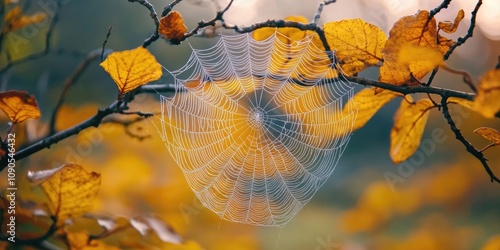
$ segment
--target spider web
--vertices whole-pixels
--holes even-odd
[[[354,106],[342,111],[345,101],[353,97],[353,88],[347,80],[337,76],[336,70],[330,65],[328,55],[316,46],[311,35],[290,44],[290,39],[277,31],[264,40],[256,42],[250,34],[232,35],[221,35],[215,46],[207,49],[194,49],[186,64],[177,71],[168,71],[175,81],[176,91],[172,96],[161,96],[161,113],[159,131],[169,151],[183,172],[188,183],[202,203],[225,220],[264,226],[283,226],[307,203],[332,173],[348,142],[357,111]]]

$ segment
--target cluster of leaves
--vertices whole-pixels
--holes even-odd
[[[22,10],[20,6],[18,5],[18,1],[14,0],[4,0],[2,5],[2,7],[11,5],[11,7],[5,14],[3,19],[2,26],[2,36],[7,34],[11,32],[36,23],[40,23],[44,21],[47,17],[45,13],[36,13],[32,15],[24,15]]]

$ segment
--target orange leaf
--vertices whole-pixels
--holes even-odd
[[[172,11],[165,16],[161,18],[158,32],[162,35],[167,39],[172,40],[178,40],[183,38],[187,30],[187,28],[184,23],[183,19],[180,13],[176,11]]]
[[[418,72],[421,70],[425,71],[425,70],[439,66],[443,61],[443,56],[438,50],[425,47],[419,47],[406,44],[402,45],[399,51],[397,63],[403,65],[407,65],[411,72]]]
[[[268,69],[271,74],[282,75],[292,70],[292,78],[299,80],[306,78],[312,79],[319,77],[311,69],[322,73],[327,70],[325,77],[334,78],[338,76],[337,72],[330,67],[330,61],[326,54],[321,53],[320,55],[313,53],[307,56],[302,57],[303,49],[308,46],[324,51],[324,47],[318,35],[313,31],[303,31],[297,28],[287,27],[283,28],[262,28],[255,31],[252,35],[256,41],[262,41],[270,38],[274,39],[274,46],[271,52],[273,55],[269,64]],[[302,23],[308,23],[307,18],[300,16],[289,16],[283,20],[288,21]],[[302,65],[308,65],[306,68]]]
[[[58,224],[63,224],[68,219],[77,218],[90,210],[97,195],[101,179],[100,174],[93,172],[89,173],[78,164],[69,163],[51,170],[35,171],[28,171],[28,177],[31,182],[40,183],[42,189],[49,199],[49,207],[58,220]]]
[[[351,106],[354,107],[354,106],[358,109],[358,113],[355,122],[353,126],[353,131],[358,129],[364,126],[373,116],[376,112],[386,104],[398,96],[402,95],[388,90],[383,90],[376,93],[376,88],[366,88],[356,93],[354,97],[348,101],[343,110],[344,115],[348,111]]]
[[[22,11],[20,7],[19,6],[15,6],[15,7],[8,11],[5,16],[4,19],[4,28],[2,32],[5,34],[32,24],[43,22],[47,17],[48,16],[44,13],[36,13],[30,16],[24,15],[22,15]]]
[[[347,75],[352,75],[370,66],[375,65],[382,61],[382,49],[384,48],[387,38],[384,32],[376,26],[366,22],[361,19],[350,19],[340,21],[327,23],[324,25],[325,35],[328,42],[332,50],[335,50],[342,68]]]
[[[474,101],[475,109],[484,116],[488,118],[494,118],[496,113],[500,112],[500,102],[498,101],[500,98],[500,69],[494,69],[496,70],[491,70],[484,75],[480,81],[477,95]]]
[[[437,34],[437,30],[436,21],[434,17],[429,20],[429,12],[424,10],[412,16],[405,16],[396,22],[390,32],[390,36],[383,50],[383,55],[384,61],[380,69],[380,81],[390,83],[397,85],[410,84],[414,78],[421,79],[441,62],[435,59],[438,52],[442,56],[453,42]],[[430,54],[430,59],[425,56],[421,55],[414,59],[402,58],[405,63],[401,63],[399,57],[403,54],[413,55],[421,53],[420,48],[425,51],[425,55]],[[403,52],[400,51],[404,48]]]
[[[430,99],[423,99],[413,103],[408,104],[407,100],[403,100],[402,103],[395,116],[395,123],[391,131],[391,136],[390,134],[391,142],[390,153],[392,161],[396,164],[403,162],[413,155],[414,152],[418,149],[424,130],[427,119],[428,119],[429,111],[434,105]]]
[[[483,245],[481,249],[484,250],[496,250],[500,249],[500,234],[496,234],[498,235],[493,236]]]
[[[34,96],[30,95],[26,92],[22,91],[10,90],[11,91],[1,92],[0,95],[0,109],[4,111],[9,118],[11,122],[15,123],[19,123],[31,118],[34,119],[38,119],[41,115],[38,105]]]
[[[496,145],[500,145],[500,132],[492,128],[486,127],[482,127],[475,129],[474,132],[479,134],[483,136],[486,139],[493,142]]]
[[[457,15],[453,23],[449,21],[445,21],[439,22],[438,27],[446,33],[450,33],[448,34],[454,33],[457,29],[461,21],[464,17],[464,12],[462,8],[457,14]]]
[[[119,90],[119,97],[120,99],[123,95],[140,86],[159,79],[162,75],[162,68],[153,55],[146,49],[141,46],[136,49],[112,53],[100,64],[116,83]]]

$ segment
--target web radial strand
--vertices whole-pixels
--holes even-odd
[[[283,226],[309,201],[333,171],[348,142],[357,110],[352,106],[342,112],[345,102],[354,95],[350,82],[339,76],[330,64],[325,52],[315,46],[312,36],[306,36],[302,40],[289,43],[289,39],[278,32],[261,41],[256,41],[248,34],[230,36],[222,35],[215,46],[207,49],[195,49],[186,64],[178,70],[169,72],[175,80],[178,90],[172,97],[162,97],[162,111],[159,130],[169,151],[183,172],[190,187],[203,204],[224,219],[235,222],[267,226]]]

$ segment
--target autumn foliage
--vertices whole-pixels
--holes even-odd
[[[40,161],[41,166],[29,166],[24,177],[31,182],[22,183],[22,197],[18,199],[17,222],[26,226],[17,232],[17,243],[9,242],[4,236],[9,200],[2,194],[0,205],[2,229],[0,249],[16,249],[18,245],[24,247],[38,247],[47,242],[63,249],[146,249],[154,244],[159,249],[204,249],[196,237],[207,241],[211,237],[201,233],[195,233],[185,224],[186,214],[180,214],[175,202],[192,203],[181,174],[172,170],[156,173],[161,168],[149,168],[150,160],[139,158],[136,152],[141,152],[151,158],[160,158],[166,153],[161,141],[143,135],[147,129],[143,122],[159,110],[143,110],[144,106],[134,106],[133,99],[146,90],[147,83],[157,82],[162,76],[163,68],[147,46],[160,37],[175,45],[197,33],[189,31],[180,12],[170,11],[156,18],[157,26],[149,41],[133,49],[112,52],[99,64],[116,85],[117,101],[107,108],[96,111],[96,107],[89,103],[84,111],[65,105],[58,107],[53,125],[58,133],[50,134],[44,121],[39,120],[42,114],[35,97],[24,91],[10,90],[0,92],[0,108],[5,114],[8,133],[15,132],[22,138],[16,142],[16,150],[23,158],[31,155]],[[404,189],[394,192],[385,182],[377,181],[369,184],[352,207],[343,212],[338,224],[347,234],[368,233],[376,235],[377,230],[397,219],[434,206],[453,207],[474,197],[474,187],[490,181],[496,182],[491,188],[498,190],[500,169],[497,162],[487,161],[483,153],[498,150],[495,146],[500,145],[500,132],[492,127],[500,111],[500,69],[492,67],[484,72],[477,84],[464,77],[465,84],[472,92],[443,89],[428,76],[439,71],[459,72],[446,63],[455,48],[464,43],[448,37],[456,32],[465,15],[464,9],[457,12],[455,20],[438,20],[435,10],[421,10],[413,15],[401,17],[386,34],[378,27],[359,18],[328,22],[314,29],[304,26],[311,23],[306,17],[294,16],[284,18],[294,26],[263,25],[245,32],[252,32],[253,40],[262,41],[277,32],[280,42],[291,45],[307,36],[312,36],[312,43],[323,50],[328,47],[335,51],[332,61],[310,59],[311,67],[328,68],[327,77],[332,78],[343,76],[355,83],[369,86],[360,90],[342,106],[344,115],[354,108],[358,110],[352,130],[362,129],[382,109],[395,100],[399,105],[394,113],[387,156],[397,165],[407,162],[419,149],[426,128],[435,124],[431,121],[442,116],[457,140],[456,152],[469,152],[468,158],[460,156],[464,163],[422,171]],[[409,236],[396,241],[379,236],[382,245],[398,249],[456,249],[460,246],[452,236],[438,239],[433,235],[470,235],[458,230],[443,216],[437,213],[427,216]],[[81,165],[67,160],[58,166],[43,165],[58,157],[49,154],[44,158],[34,153],[67,138],[75,144],[85,141],[115,141],[101,146],[100,150],[117,155],[116,157],[95,153],[95,159],[86,160]],[[25,14],[16,1],[3,1],[2,36],[50,18],[41,13]],[[116,216],[102,216],[95,212],[115,209],[110,201],[124,195],[134,197],[161,211],[168,211],[167,215]],[[484,138],[487,144],[478,150],[462,133],[448,111],[452,106],[462,107],[474,113],[479,121],[466,128],[476,137],[473,141]],[[253,238],[244,236],[256,233],[253,228],[245,228],[235,237],[217,245],[212,249],[256,249],[258,245]],[[277,58],[270,63],[269,70],[273,73],[289,69],[291,63],[285,58]],[[7,135],[2,133],[2,170],[6,171],[9,157]],[[484,250],[500,249],[500,235],[494,235],[481,245]],[[28,120],[37,120],[35,129],[41,136],[34,141],[23,135],[28,133]],[[359,74],[368,67],[377,68],[378,79],[363,79]],[[223,22],[224,11],[219,11],[214,21],[221,22],[223,28],[242,31]],[[328,134],[311,134],[331,140],[342,136],[341,132],[333,131]],[[208,215],[199,220],[213,223],[218,217]],[[151,150],[143,150],[145,138],[151,139]],[[55,146],[47,150],[63,154],[64,148]],[[158,175],[165,175],[168,184],[153,183],[149,180],[164,181]],[[301,112],[310,107],[299,102],[296,109]],[[134,204],[123,210],[123,214],[135,212]],[[210,26],[210,22],[200,22],[196,30]],[[199,213],[193,206],[187,206],[184,211]],[[197,88],[197,82],[186,83],[186,88]],[[114,184],[106,180],[111,176],[120,177]],[[92,131],[98,134],[107,131],[105,136],[92,137]],[[194,237],[187,239],[180,236],[184,232]],[[311,90],[310,98],[317,98],[317,92]],[[231,83],[215,82],[221,88]],[[292,77],[299,79],[304,76],[300,72]],[[224,234],[231,235],[231,227],[227,228]],[[156,101],[150,100],[154,107],[160,106]],[[118,166],[115,170],[103,165]],[[173,167],[165,163],[162,169]],[[303,123],[312,122],[305,117]],[[30,151],[33,145],[38,150]],[[331,117],[338,115],[332,111]],[[50,117],[50,112],[42,115]]]

